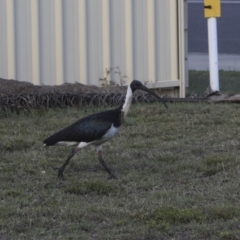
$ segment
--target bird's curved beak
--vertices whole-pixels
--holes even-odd
[[[160,97],[155,93],[143,85],[139,88],[139,89],[143,91],[147,92],[152,95],[159,99],[164,105],[167,109],[168,107],[161,97]]]

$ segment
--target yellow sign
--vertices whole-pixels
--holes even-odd
[[[220,17],[221,15],[221,5],[220,0],[204,0],[204,14],[206,18],[215,17]]]

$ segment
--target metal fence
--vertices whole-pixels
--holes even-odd
[[[128,82],[135,78],[148,83],[148,87],[163,88],[169,87],[178,89],[178,96],[184,96],[185,92],[186,77],[187,43],[186,45],[187,23],[186,10],[187,4],[186,0],[50,0],[0,0],[0,78],[31,82],[35,84],[54,85],[77,82],[100,86],[100,79],[117,82],[123,81]]]

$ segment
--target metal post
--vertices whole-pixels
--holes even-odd
[[[213,91],[219,91],[219,81],[218,60],[218,53],[217,32],[217,22],[216,18],[221,16],[221,1],[219,0],[204,0],[204,14],[207,19],[208,23],[208,35],[209,55],[209,60],[210,80],[210,86]]]
[[[208,35],[209,55],[209,60],[210,80],[210,86],[213,91],[219,91],[219,78],[218,59],[218,51],[217,32],[217,21],[215,17],[211,17],[209,18],[208,19]]]

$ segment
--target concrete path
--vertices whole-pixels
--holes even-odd
[[[208,54],[206,53],[189,53],[188,56],[188,69],[191,70],[209,70],[209,63]],[[240,71],[240,55],[228,54],[219,54],[218,58],[219,64],[219,70],[227,70]]]

